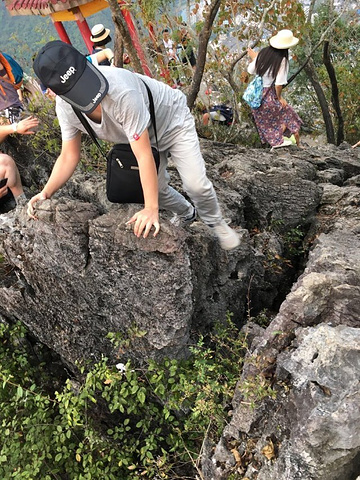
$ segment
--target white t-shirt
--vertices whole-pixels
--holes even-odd
[[[289,66],[289,62],[284,58],[283,58],[275,81],[275,85],[286,85],[288,76]],[[274,77],[269,75],[269,71],[268,70],[262,78],[263,80],[263,87],[270,87],[273,83]],[[248,66],[248,73],[252,74],[256,73],[255,65],[256,61],[256,57]]]
[[[150,118],[148,96],[143,80],[151,90],[155,108],[155,114],[159,149],[167,143],[167,139],[171,138],[176,130],[184,125],[184,119],[189,113],[185,96],[179,89],[173,89],[166,84],[142,75],[124,69],[104,66],[98,66],[99,69],[107,79],[109,84],[109,91],[102,101],[102,119],[99,125],[86,117],[98,138],[114,143],[126,143],[136,141],[148,127],[151,143],[155,147],[156,141]],[[74,113],[71,105],[57,95],[56,100],[56,111],[62,134],[62,140],[70,140],[76,136],[79,131],[86,133],[85,129]]]
[[[88,55],[86,57],[90,63],[91,63],[95,66],[97,67],[98,66],[97,55],[95,52],[94,54]]]
[[[174,46],[174,42],[170,39],[167,41],[166,42],[164,38],[163,40],[163,43],[167,53],[168,59],[172,59],[177,60],[176,50],[175,50]]]

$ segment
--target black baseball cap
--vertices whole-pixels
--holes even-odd
[[[85,56],[73,47],[66,43],[59,40],[48,42],[48,43],[41,48],[34,61],[33,67],[36,74],[43,84],[76,108],[85,113],[91,113],[101,102],[108,91],[109,86],[107,80],[99,70],[87,60]]]

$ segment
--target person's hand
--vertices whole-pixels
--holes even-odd
[[[282,107],[286,107],[287,106],[287,102],[282,96],[279,100],[282,106]]]
[[[22,134],[34,134],[36,129],[39,124],[39,120],[35,117],[34,116],[30,116],[18,122],[17,127],[17,133]]]
[[[38,194],[32,197],[28,203],[27,212],[28,216],[33,219],[36,220],[37,218],[35,215],[35,204],[36,202],[45,200],[48,198],[45,192],[44,193],[43,191]]]
[[[149,234],[152,227],[154,226],[155,230],[153,236],[156,236],[160,230],[159,217],[158,213],[158,209],[154,209],[144,208],[144,209],[134,214],[132,218],[125,224],[127,225],[134,224],[133,230],[135,235],[139,238],[142,234],[145,239]]]
[[[123,56],[123,64],[130,64],[131,61],[129,55],[126,53],[124,53]]]
[[[247,53],[249,57],[250,57],[252,61],[253,60],[257,57],[257,53],[251,48],[250,47],[247,49]]]
[[[56,95],[50,88],[47,88],[45,92],[45,95],[49,98],[53,100],[55,99]]]
[[[8,192],[8,188],[6,185],[1,188],[0,189],[0,198],[4,197]]]

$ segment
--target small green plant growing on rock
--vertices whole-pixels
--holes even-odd
[[[12,327],[0,323],[0,438],[4,439],[0,447],[0,478],[58,480],[88,480],[99,479],[106,480],[175,479],[185,475],[194,478],[198,468],[197,461],[205,437],[216,442],[228,419],[227,415],[237,382],[241,374],[242,364],[246,349],[246,340],[227,316],[226,322],[218,325],[208,337],[201,337],[191,348],[191,357],[185,360],[168,359],[161,362],[149,361],[146,365],[136,366],[130,361],[113,365],[105,357],[91,368],[80,366],[77,380],[68,378],[64,384],[55,381],[48,373],[46,363],[39,360],[28,346],[26,330],[19,324]]]
[[[244,398],[243,402],[248,404],[251,408],[255,408],[257,404],[266,398],[276,399],[276,391],[272,388],[271,383],[263,374],[260,373],[252,377],[241,383],[240,387],[239,387]]]
[[[287,251],[289,255],[293,257],[303,255],[305,251],[303,244],[304,236],[305,238],[305,233],[303,227],[298,226],[289,230],[284,236],[284,244]]]

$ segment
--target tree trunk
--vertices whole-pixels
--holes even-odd
[[[188,22],[190,21],[191,15],[191,4],[190,0],[187,0],[186,3],[186,17]]]
[[[199,36],[199,45],[197,55],[196,67],[190,88],[187,98],[187,103],[189,108],[192,109],[194,105],[197,95],[200,89],[200,85],[202,79],[206,61],[207,49],[208,44],[212,31],[212,27],[220,6],[222,0],[212,0],[209,6],[205,7],[207,10],[204,14],[204,24]]]
[[[144,73],[142,66],[133,43],[125,21],[124,20],[119,5],[116,0],[108,0],[109,6],[111,13],[112,18],[115,28],[117,42],[121,38],[129,56],[131,61],[131,64],[134,70],[139,73]]]
[[[323,57],[323,61],[328,73],[331,84],[332,90],[332,95],[331,97],[335,112],[337,117],[338,123],[337,135],[336,144],[339,145],[343,142],[344,138],[344,121],[340,105],[338,84],[337,82],[336,73],[331,61],[330,54],[330,48],[329,41],[325,41],[324,44]]]
[[[321,86],[318,78],[313,60],[310,58],[308,62],[304,68],[307,75],[316,93],[320,106],[322,113],[323,118],[325,125],[328,144],[329,143],[335,144],[335,138],[334,129],[328,104],[323,90]]]
[[[115,30],[114,47],[114,65],[119,68],[123,67],[124,44],[122,37],[117,30]]]

